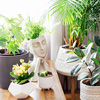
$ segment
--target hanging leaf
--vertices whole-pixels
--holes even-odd
[[[93,76],[97,75],[95,74],[100,74],[100,67],[97,68],[97,69],[93,71]]]
[[[77,80],[81,80],[87,77],[88,77],[89,73],[87,72],[83,72],[79,74],[77,78]]]
[[[100,61],[96,60],[98,59],[92,58],[90,59],[93,60],[99,67],[100,65]]]
[[[93,43],[90,43],[87,47],[85,52],[86,58],[88,56],[90,52],[93,45]]]
[[[83,64],[84,63],[80,63],[76,65],[75,65],[71,71],[71,76],[73,76],[77,74],[80,70]]]
[[[66,61],[68,63],[74,62],[79,60],[80,59],[76,56],[71,56],[73,57],[69,57]]]
[[[97,52],[95,52],[91,54],[89,61],[89,65],[92,66],[94,64],[94,60],[93,62],[92,58],[96,58]]]
[[[91,78],[90,83],[92,85],[96,84],[99,80],[100,82],[100,74],[96,75],[96,76]]]

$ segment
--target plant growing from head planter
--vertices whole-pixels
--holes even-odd
[[[20,59],[21,65],[19,66],[18,64],[14,65],[13,64],[12,72],[10,72],[10,75],[14,78],[16,79],[11,80],[12,82],[11,81],[10,85],[8,89],[12,94],[14,96],[18,99],[26,98],[32,91],[34,87],[33,86],[32,82],[28,82],[30,81],[28,80],[34,76],[34,72],[31,72],[29,75],[28,70],[31,66],[30,63],[31,62],[25,63],[23,59]]]
[[[24,59],[26,63],[27,61],[28,63],[29,57],[29,53],[25,50],[19,49],[21,45],[21,43],[24,39],[24,36],[22,32],[22,26],[21,26],[23,19],[21,16],[18,18],[8,18],[2,15],[0,15],[0,23],[1,21],[0,26],[0,48],[1,46],[0,53],[0,80],[1,78],[0,84],[0,88],[7,89],[8,89],[9,83],[10,85],[10,80],[11,76],[8,74],[11,72],[12,68],[13,65],[17,63],[20,64],[19,60],[22,59]]]
[[[20,53],[18,49],[21,43],[24,39],[24,36],[22,32],[22,27],[21,26],[22,22],[22,18],[21,17],[19,18],[10,18],[10,19],[2,15],[0,15],[1,21],[2,19],[2,24],[0,26],[0,46],[5,49],[3,52],[5,54],[10,54],[11,53],[15,55],[15,53]]]
[[[100,37],[96,35],[94,35],[94,41],[97,46],[98,46],[97,50],[94,50],[96,51],[92,53],[89,59],[89,61],[87,61],[87,58],[90,52],[93,45],[93,43],[90,43],[87,47],[85,53],[80,49],[79,48],[75,48],[75,54],[78,56],[74,57],[71,57],[67,59],[67,63],[69,63],[73,62],[78,60],[76,59],[80,59],[81,61],[82,62],[74,66],[71,72],[71,76],[75,76],[81,69],[83,65],[84,64],[85,64],[88,70],[88,72],[83,72],[78,75],[77,79],[80,80],[84,79],[88,77],[89,79],[88,83],[85,84],[91,85],[95,85],[93,86],[98,85],[98,82],[100,82],[100,68],[99,67],[95,67],[94,62],[99,66],[100,66],[100,61],[96,59],[96,57],[97,53],[100,59]],[[91,68],[93,68],[94,66],[94,70],[91,70]]]
[[[48,32],[44,26],[40,24],[42,23],[39,22],[35,23],[29,18],[31,17],[28,17],[25,23],[25,29],[24,33],[25,31],[25,36],[27,40],[34,39],[35,39],[40,36],[44,34],[46,32]]]

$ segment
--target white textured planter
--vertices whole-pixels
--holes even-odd
[[[59,50],[55,63],[56,70],[61,74],[64,75],[71,76],[70,73],[72,69],[76,64],[81,63],[81,61],[80,60],[70,63],[66,63],[66,61],[69,57],[74,56],[76,56],[76,54],[72,53],[74,54],[70,53],[65,53],[71,49],[66,49],[61,47],[66,45],[61,45],[63,46],[60,46]],[[81,69],[78,74],[82,72],[88,72],[88,70],[85,65],[85,63]],[[83,49],[83,52],[85,52],[85,49]],[[77,76],[77,75],[76,74],[76,76]]]
[[[81,79],[80,86],[80,99],[83,100],[100,100],[100,86],[90,86],[83,83],[84,80],[87,80],[85,79],[83,79],[82,81]]]
[[[34,87],[32,82],[24,83],[26,84],[21,85],[11,82],[9,88],[8,89],[13,96],[18,99],[23,99],[28,97],[28,96],[32,91]]]
[[[53,85],[54,83],[53,74],[50,72],[52,75],[47,77],[43,77],[39,76],[39,75],[38,73],[39,78],[38,79],[38,84],[41,89],[50,89]]]

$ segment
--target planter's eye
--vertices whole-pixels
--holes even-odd
[[[39,46],[39,42],[36,42],[32,44],[33,46],[33,47],[37,48]]]
[[[46,40],[43,40],[42,43],[44,46],[46,44]]]

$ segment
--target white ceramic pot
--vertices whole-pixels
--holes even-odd
[[[22,85],[11,82],[9,88],[8,89],[13,96],[18,99],[23,99],[28,97],[28,96],[32,91],[34,87],[34,86],[32,82],[30,82],[23,84]]]
[[[51,76],[45,77],[40,76],[38,72],[39,79],[38,77],[38,84],[41,89],[49,89],[53,86],[54,82],[53,75],[52,73],[48,71],[48,73],[51,73]]]
[[[100,86],[90,86],[83,83],[84,80],[87,80],[85,79],[83,79],[82,81],[81,79],[80,86],[80,99],[83,100],[100,100]]]

